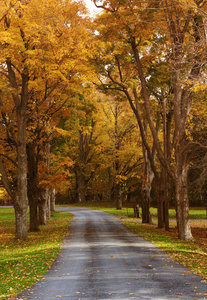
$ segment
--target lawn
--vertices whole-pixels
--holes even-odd
[[[52,216],[47,225],[40,227],[40,232],[34,233],[29,233],[28,241],[22,242],[14,239],[15,229],[15,225],[14,208],[4,208],[0,208],[0,288],[0,299],[7,299],[34,284],[39,278],[43,276],[56,258],[59,251],[62,239],[68,228],[72,216],[65,212],[58,212],[52,213]]]

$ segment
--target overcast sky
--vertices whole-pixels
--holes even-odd
[[[90,10],[91,14],[95,13],[100,11],[100,9],[96,8],[92,0],[84,0],[84,2],[85,2],[88,9]]]

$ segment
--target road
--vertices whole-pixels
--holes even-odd
[[[207,282],[198,276],[193,274],[189,269],[185,268],[173,260],[156,246],[130,231],[121,224],[120,220],[108,214],[98,211],[80,208],[58,208],[58,210],[63,210],[74,214],[74,218],[71,223],[70,230],[63,242],[59,256],[47,274],[36,284],[30,289],[18,295],[17,299],[38,299],[51,300],[59,298],[72,300],[83,299],[91,300],[116,299],[151,299],[155,300],[168,299],[189,299],[207,299]]]

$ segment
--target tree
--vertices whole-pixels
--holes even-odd
[[[184,1],[157,1],[153,2],[144,1],[138,5],[132,2],[127,2],[123,3],[117,2],[104,2],[101,6],[106,8],[108,18],[113,15],[111,22],[108,22],[111,32],[110,36],[114,42],[115,31],[118,39],[126,45],[130,45],[140,80],[142,96],[143,97],[146,116],[160,163],[167,171],[174,183],[179,237],[185,240],[191,240],[192,236],[188,216],[189,207],[187,191],[187,177],[189,162],[187,158],[187,154],[192,144],[186,140],[186,128],[192,97],[192,88],[200,78],[202,67],[205,61],[203,53],[205,53],[205,27],[203,23],[203,14],[202,9],[205,10],[206,3],[203,1],[199,2],[193,1],[189,7],[185,5]],[[170,66],[170,72],[172,83],[174,130],[174,139],[172,143],[174,159],[169,160],[169,156],[164,153],[156,128],[152,112],[151,100],[144,66],[144,62],[149,53],[152,43],[157,40],[158,34],[166,38],[164,43],[160,46],[159,53],[161,58],[167,53],[171,53],[168,57]],[[153,160],[151,156],[150,162],[153,168]],[[145,44],[147,38],[149,42]]]
[[[103,144],[104,150],[102,155],[105,156],[106,166],[108,170],[109,190],[110,199],[112,196],[116,201],[117,210],[122,208],[122,202],[130,192],[129,183],[131,177],[138,176],[137,168],[143,163],[140,157],[140,138],[135,124],[134,123],[134,117],[127,102],[122,99],[117,100],[115,96],[102,96],[101,103],[104,114],[103,122],[106,133],[103,137]]]
[[[143,141],[142,145],[144,162],[144,171],[142,187],[142,210],[143,208],[142,219],[143,223],[148,223],[151,221],[150,214],[150,194],[152,181],[154,177],[154,173],[158,176],[155,167],[155,147],[152,145],[150,136],[147,132],[147,124],[142,117],[142,108],[143,104],[139,105],[141,91],[138,84],[137,79],[136,70],[134,66],[134,62],[132,59],[132,54],[129,45],[121,40],[117,37],[115,37],[113,30],[117,30],[117,23],[113,24],[113,19],[109,26],[107,13],[106,15],[101,16],[98,22],[100,25],[100,30],[98,26],[100,36],[96,35],[97,39],[101,39],[100,48],[98,48],[97,54],[94,58],[94,62],[96,66],[97,73],[101,74],[96,85],[101,89],[107,93],[116,94],[116,98],[124,99],[123,95],[120,94],[123,93],[128,101],[135,116],[138,124]],[[107,26],[103,26],[104,23]],[[112,40],[110,42],[110,36]]]
[[[0,57],[1,65],[1,73],[4,79],[1,85],[2,99],[9,99],[11,105],[13,105],[16,112],[16,118],[13,119],[16,124],[16,132],[12,137],[15,143],[17,154],[17,182],[16,186],[9,184],[9,178],[2,160],[0,162],[3,182],[9,194],[14,199],[14,203],[16,220],[16,238],[23,240],[27,239],[27,161],[26,148],[27,136],[26,131],[28,119],[52,94],[58,86],[64,88],[70,89],[71,93],[76,88],[76,84],[80,82],[80,67],[84,73],[86,67],[81,63],[85,62],[85,56],[79,54],[84,52],[84,48],[87,43],[90,33],[86,28],[87,18],[82,17],[86,9],[81,5],[83,4],[67,1],[44,1],[40,3],[34,0],[29,2],[21,1],[16,1],[14,6],[11,1],[4,1],[0,7],[1,53]],[[56,99],[60,99],[60,93]]]

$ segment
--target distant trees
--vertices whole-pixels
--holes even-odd
[[[61,151],[61,155],[69,158],[72,163],[69,169],[70,175],[64,185],[69,189],[70,201],[83,202],[87,200],[100,199],[107,201],[111,201],[116,200],[118,209],[122,207],[122,202],[135,187],[131,185],[130,178],[138,178],[138,169],[142,169],[142,161],[140,151],[140,139],[131,113],[129,107],[126,103],[116,101],[112,96],[108,97],[103,94],[95,92],[91,94],[86,92],[85,94],[79,96],[76,100],[68,109],[73,113],[69,116],[62,117],[57,129],[59,133],[54,141],[53,148],[53,152],[57,154]]]

